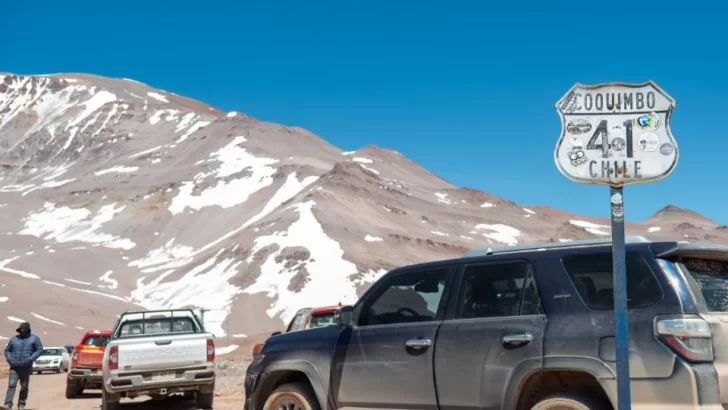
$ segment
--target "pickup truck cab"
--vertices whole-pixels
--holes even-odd
[[[541,410],[609,410],[617,408],[612,249],[610,240],[589,240],[472,251],[462,258],[432,262],[393,269],[372,285],[353,306],[340,307],[335,317],[336,325],[271,336],[246,370],[244,410],[300,409],[304,410],[415,409],[448,410],[468,409]],[[673,241],[653,242],[641,237],[628,237],[626,247],[631,403],[632,410],[728,410],[728,246]]]
[[[100,389],[102,377],[101,375],[102,365],[102,360],[105,348],[111,337],[111,330],[90,330],[85,333],[78,344],[72,349],[70,369],[66,379],[66,390],[65,394],[66,398],[71,399],[75,398],[82,394],[85,389]]]
[[[299,309],[294,315],[286,329],[285,332],[290,332],[327,326],[334,325],[334,316],[336,312],[343,305],[340,303],[336,305],[312,308],[308,307]],[[252,350],[252,357],[257,356],[265,343],[258,343],[253,346]],[[275,336],[283,332],[277,331],[270,336]]]
[[[102,376],[102,410],[118,410],[120,398],[134,398],[140,396],[148,396],[154,398],[162,398],[174,394],[182,394],[195,397],[197,408],[211,409],[213,404],[215,381],[215,348],[212,334],[206,332],[198,317],[189,309],[130,312],[123,313],[116,322],[111,334],[111,339],[104,352]]]

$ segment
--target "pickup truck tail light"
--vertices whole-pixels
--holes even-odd
[[[71,360],[72,362],[71,367],[76,367],[77,362],[79,357],[79,352],[82,347],[82,345],[76,345],[71,355]]]
[[[683,315],[677,317],[673,316],[662,318],[658,316],[656,319],[655,331],[658,338],[666,345],[677,354],[684,359],[691,362],[710,362],[714,360],[712,341],[712,332],[709,323],[698,316],[694,315]]]
[[[119,350],[117,345],[115,345],[110,347],[108,362],[109,369],[113,370],[117,370],[118,368],[118,350]]]
[[[215,356],[215,349],[214,342],[212,338],[208,338],[207,341],[207,362],[214,362]]]

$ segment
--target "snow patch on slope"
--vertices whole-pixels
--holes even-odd
[[[610,234],[601,229],[610,229],[610,227],[605,225],[600,225],[592,223],[587,221],[575,220],[570,220],[569,223],[575,226],[582,228],[588,232],[597,235],[603,236],[607,236]]]
[[[95,173],[96,176],[99,176],[110,173],[132,173],[138,170],[140,168],[138,167],[116,166],[115,167],[109,168]]]
[[[130,250],[134,247],[135,243],[128,239],[122,239],[112,235],[98,232],[102,225],[112,220],[114,216],[124,210],[125,206],[117,206],[113,204],[102,206],[92,218],[91,211],[85,208],[78,208],[74,209],[67,207],[56,208],[53,203],[46,202],[42,210],[37,212],[33,212],[23,219],[24,227],[18,234],[34,236],[48,240],[54,240],[61,243],[77,241],[96,244],[110,248]]]
[[[521,231],[515,228],[502,224],[496,224],[492,225],[486,224],[479,224],[474,228],[482,230],[488,230],[493,232],[481,234],[485,237],[506,244],[510,246],[514,246],[518,244],[518,240],[516,238],[521,235]]]
[[[129,267],[137,267],[141,269],[143,273],[150,273],[158,271],[178,268],[187,264],[193,261],[194,252],[194,248],[183,245],[174,244],[175,238],[172,238],[162,247],[150,251],[144,258],[127,263]]]
[[[232,259],[216,260],[224,249],[214,256],[189,271],[176,281],[161,282],[167,275],[163,274],[145,285],[145,278],[140,278],[137,282],[137,288],[131,293],[132,301],[138,303],[147,309],[167,309],[187,306],[211,310],[205,314],[205,326],[207,330],[219,337],[226,336],[223,325],[230,311],[230,306],[235,295],[239,293],[239,288],[229,283],[232,278],[240,272],[239,266],[242,262]]]
[[[165,96],[161,94],[154,92],[147,92],[147,95],[152,98],[162,102],[169,103],[169,102]]]
[[[198,210],[208,206],[219,206],[223,208],[228,208],[247,201],[249,196],[273,183],[273,175],[277,170],[269,165],[279,162],[274,159],[255,157],[238,145],[246,141],[245,137],[239,136],[226,146],[210,154],[208,161],[216,161],[222,163],[217,170],[207,173],[200,173],[194,177],[194,181],[186,181],[180,186],[178,194],[174,197],[169,207],[169,211],[174,215],[182,213],[187,207]],[[193,195],[196,183],[202,183],[208,176],[218,179],[217,183],[204,190],[198,195]],[[222,179],[246,170],[250,172],[251,176],[233,179],[227,182]]]
[[[63,326],[67,326],[66,325],[65,323],[50,319],[46,317],[39,315],[35,313],[31,312],[31,315],[38,319],[46,322]]]
[[[256,239],[248,263],[252,262],[253,256],[261,249],[271,245],[278,245],[278,249],[269,255],[261,267],[261,273],[256,282],[241,292],[248,294],[264,293],[275,300],[267,311],[270,317],[278,316],[287,323],[299,308],[306,306],[334,305],[340,301],[344,304],[353,303],[357,298],[355,284],[350,281],[349,277],[357,273],[356,265],[343,259],[344,252],[339,243],[329,237],[312,213],[313,200],[292,206],[299,214],[299,219],[290,225],[287,232],[279,232]],[[285,268],[286,261],[276,262],[276,258],[286,247],[304,247],[311,253],[309,259],[303,262],[308,272],[307,281],[300,292],[288,290],[291,279],[297,274],[296,267]]]

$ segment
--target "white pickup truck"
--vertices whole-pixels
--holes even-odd
[[[212,334],[206,332],[203,325],[191,309],[171,310],[128,312],[122,314],[113,328],[111,338],[104,353],[102,365],[102,410],[115,410],[119,408],[121,398],[134,398],[138,396],[149,396],[155,399],[175,394],[183,394],[189,397],[195,397],[197,408],[211,409],[213,404],[215,381],[215,348]]]

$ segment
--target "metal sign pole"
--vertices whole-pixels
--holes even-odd
[[[613,268],[613,282],[616,366],[618,394],[618,410],[631,410],[631,403],[626,255],[623,197],[623,189],[625,185],[652,182],[666,178],[675,169],[679,156],[677,144],[670,130],[670,119],[676,103],[674,99],[651,80],[641,84],[623,83],[606,83],[594,85],[575,84],[557,103],[555,107],[562,121],[562,130],[554,152],[554,160],[560,172],[574,182],[610,186]]]
[[[629,360],[629,337],[627,303],[628,297],[627,292],[625,231],[624,222],[623,187],[611,187],[610,191],[613,270],[613,284],[615,327],[615,341],[618,401],[618,410],[631,410],[631,394]]]

